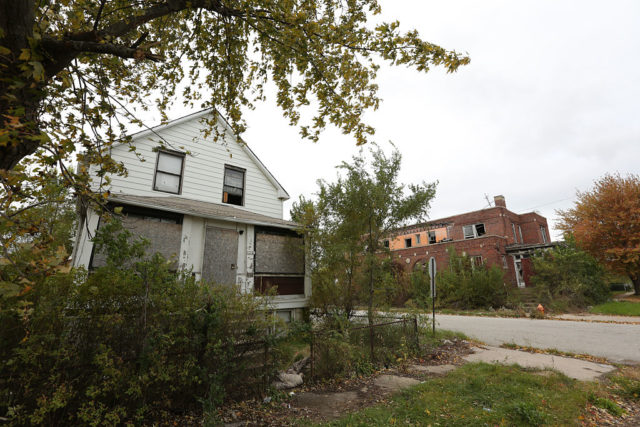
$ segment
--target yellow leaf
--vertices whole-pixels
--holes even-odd
[[[26,61],[30,59],[31,57],[31,53],[30,49],[23,49],[22,48],[21,53],[18,59],[24,61]]]
[[[424,411],[427,415],[431,415],[431,413],[428,409],[424,409],[426,410]]]

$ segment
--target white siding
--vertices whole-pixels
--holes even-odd
[[[118,193],[145,196],[177,196],[173,194],[153,190],[153,183],[157,154],[153,149],[159,145],[159,135],[169,143],[172,150],[191,152],[185,158],[181,197],[213,203],[222,203],[222,191],[224,168],[225,164],[245,169],[245,183],[244,206],[238,208],[281,219],[283,215],[283,201],[278,198],[278,190],[244,149],[238,144],[233,136],[227,132],[226,142],[213,142],[212,137],[204,140],[200,131],[203,126],[197,117],[157,131],[157,135],[149,134],[139,137],[134,137],[133,143],[137,152],[144,160],[144,163],[125,145],[114,147],[111,154],[115,161],[123,162],[128,171],[128,177],[113,176],[110,191],[114,194]]]

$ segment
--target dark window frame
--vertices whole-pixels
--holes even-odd
[[[231,205],[240,206],[245,206],[246,184],[246,169],[238,167],[233,165],[225,164],[223,174],[222,199],[222,203]],[[224,200],[225,198],[225,187],[227,186],[225,183],[226,173],[227,169],[232,170],[243,173],[242,186],[241,191],[242,189],[241,203],[239,204],[229,202]],[[230,185],[227,187],[238,188]]]
[[[160,149],[157,150],[156,162],[154,171],[153,184],[152,190],[171,194],[175,194],[182,195],[183,182],[185,166],[185,160],[186,156],[184,152],[174,151],[176,150]],[[180,175],[169,172],[158,170],[160,155],[165,154],[170,155],[182,158]],[[158,172],[174,176],[179,176],[179,187],[177,192],[170,191],[158,189],[156,185],[157,177]]]

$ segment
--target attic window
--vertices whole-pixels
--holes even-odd
[[[242,206],[244,197],[244,186],[245,170],[231,166],[225,165],[224,175],[223,196],[223,203],[225,203]]]
[[[482,236],[486,234],[485,227],[483,223],[480,223],[476,224],[463,226],[463,230],[464,238],[467,239],[474,238]]]
[[[154,190],[178,194],[182,193],[181,192],[183,167],[184,165],[184,154],[182,153],[163,151],[158,151],[158,155],[154,180]]]

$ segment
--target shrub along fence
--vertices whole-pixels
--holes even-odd
[[[363,374],[369,373],[377,366],[383,365],[387,366],[417,353],[420,349],[418,319],[414,317],[384,317],[376,319],[376,323],[368,324],[366,316],[354,316],[348,324],[340,327],[332,327],[311,331],[311,375],[314,379],[327,378],[352,372]]]

